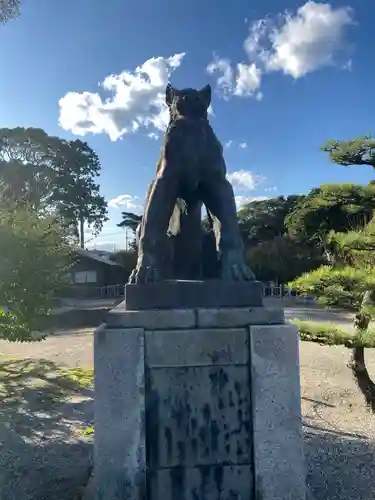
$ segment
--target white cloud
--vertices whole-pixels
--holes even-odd
[[[115,141],[125,134],[134,132],[141,128],[158,130],[163,131],[168,123],[169,115],[165,102],[165,88],[172,72],[180,66],[186,53],[179,53],[168,58],[158,57],[151,58],[136,68],[134,72],[124,71],[120,74],[107,76],[100,85],[103,90],[110,92],[111,96],[103,100],[99,93],[83,92],[69,92],[59,100],[60,112],[59,122],[62,128],[70,131],[77,135],[83,136],[88,133],[107,133],[111,140]]]
[[[343,70],[352,71],[353,67],[353,63],[352,59],[347,60],[343,65],[342,68]]]
[[[259,175],[249,171],[244,170],[240,170],[231,173],[227,175],[228,180],[230,181],[233,187],[235,194],[235,201],[237,209],[238,210],[243,206],[250,202],[262,200],[270,198],[267,196],[256,196],[248,194],[238,194],[242,192],[241,191],[245,193],[249,191],[252,191],[258,187],[258,185],[265,179]]]
[[[216,57],[207,67],[207,72],[212,75],[217,75],[217,88],[224,98],[228,99],[234,95],[240,97],[252,97],[259,101],[264,97],[260,90],[263,73],[278,71],[297,79],[326,66],[335,64],[336,58],[345,46],[345,37],[347,28],[354,24],[352,8],[346,7],[333,7],[328,3],[315,2],[311,0],[302,5],[294,14],[288,12],[256,21],[249,26],[249,33],[244,43],[244,48],[249,60],[249,64],[242,63],[232,64],[229,59]],[[351,70],[352,60],[340,64],[343,69]]]
[[[87,228],[85,231],[85,246],[89,248],[98,248],[102,247],[107,246],[107,250],[113,251],[114,246],[122,248],[125,247],[125,236],[123,228],[120,228],[115,225],[121,221],[121,216],[117,216],[114,220],[110,220],[105,222],[103,226],[102,230],[99,235],[95,236],[94,235],[92,228]]]
[[[208,115],[212,117],[215,117],[216,116],[213,109],[212,103],[211,103],[207,110]]]
[[[159,135],[153,132],[152,132],[148,134],[148,136],[150,139],[157,140],[159,139]]]
[[[247,142],[243,141],[244,142],[236,143],[238,142],[231,140],[229,140],[223,143],[224,148],[228,149],[233,146],[236,145],[238,145],[238,148],[243,149],[249,148]]]
[[[327,65],[333,64],[335,56],[339,53],[343,45],[346,28],[354,23],[352,9],[348,7],[333,8],[329,3],[320,3],[308,0],[293,16],[289,11],[273,19],[269,18],[257,21],[251,25],[248,38],[245,40],[244,47],[250,59],[261,62],[265,71],[280,71],[296,79]]]
[[[261,82],[261,70],[253,63],[249,65],[240,62],[237,66],[237,73],[235,87],[234,91],[234,95],[243,97],[248,96],[254,96],[256,92],[260,86]]]
[[[251,196],[237,195],[236,197],[235,195],[235,199],[237,210],[238,210],[244,206],[245,205],[253,201],[262,201],[268,199],[268,197],[266,196]]]
[[[231,183],[234,189],[238,188],[243,189],[252,190],[256,188],[263,179],[261,176],[252,172],[244,170],[240,170],[227,174],[227,178]]]
[[[122,194],[108,201],[108,206],[117,209],[122,209],[126,211],[137,213],[141,213],[143,209],[144,202],[136,196],[126,194]]]
[[[268,192],[273,192],[277,191],[277,187],[276,186],[272,186],[272,187],[265,188],[265,190],[263,191]]]
[[[222,59],[215,56],[214,60],[208,65],[206,69],[208,73],[212,75],[219,74],[216,83],[218,90],[222,92],[223,97],[227,99],[233,92],[233,81],[234,77],[232,68],[231,63],[229,59]]]
[[[229,59],[218,58],[215,56],[214,60],[206,68],[207,72],[212,75],[217,75],[216,85],[217,89],[223,98],[227,101],[231,96],[248,97],[253,96],[260,100],[261,98],[261,93],[256,91],[259,89],[261,81],[261,70],[253,63],[249,65],[244,63],[238,63],[234,71],[232,65]]]

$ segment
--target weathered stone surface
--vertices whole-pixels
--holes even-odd
[[[262,500],[305,500],[306,489],[305,484],[306,471],[304,462],[300,399],[299,350],[299,339],[297,329],[294,325],[276,325],[274,326],[254,326],[250,328],[250,344],[252,399],[254,439],[255,479],[256,490]]]
[[[201,308],[197,310],[197,324],[199,328],[225,328],[244,327],[249,325],[276,324],[280,324],[284,323],[284,312],[282,308],[250,307],[243,307],[239,308],[215,308],[205,309]]]
[[[150,500],[173,500],[181,498],[196,500],[286,500],[306,500],[305,473],[300,405],[298,333],[294,325],[250,325],[257,320],[277,321],[282,315],[280,310],[247,307],[197,310],[187,309],[175,311],[124,311],[118,308],[113,321],[97,329],[95,336],[95,471],[92,482],[95,500],[145,500],[146,468],[145,440],[147,444],[147,490]],[[121,328],[125,317],[129,324],[149,324],[153,329]],[[209,323],[210,327],[195,328],[197,316],[201,325]]]
[[[101,327],[95,332],[94,345],[95,385],[95,426],[94,457],[95,471],[93,479],[95,500],[138,500],[142,498],[145,490],[145,440],[144,417],[145,408],[144,383],[144,329],[122,329],[112,330]]]
[[[219,367],[196,367],[151,369],[148,376],[147,389],[146,425],[148,440],[148,467],[152,469],[179,466],[185,467],[214,464],[251,464],[252,458],[251,398],[249,387],[249,366],[221,366]]]
[[[262,306],[263,293],[262,288],[262,283],[255,281],[231,281],[219,280],[197,281],[166,281],[144,284],[127,284],[125,287],[125,304],[126,310],[172,309],[185,309],[202,307],[205,308],[212,307],[216,308],[221,307],[255,307]]]
[[[106,318],[106,322],[109,328],[138,328],[151,329],[155,330],[173,328],[171,329],[184,328],[194,328],[196,323],[196,315],[194,310],[190,309],[151,310],[145,310],[135,311],[125,310],[125,302],[123,302],[109,313]]]
[[[146,351],[146,362],[149,367],[172,367],[195,366],[228,365],[244,364],[248,362],[249,356],[249,339],[248,330],[244,328],[236,329],[202,329],[180,330],[169,330],[149,331],[145,333]]]
[[[164,469],[150,475],[150,500],[174,500],[178,499],[195,500],[255,500],[253,493],[253,479],[251,467],[247,465],[241,466],[206,466],[190,468],[180,468]]]

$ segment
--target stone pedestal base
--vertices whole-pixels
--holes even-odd
[[[298,334],[295,326],[283,324],[283,310],[260,307],[245,308],[126,311],[122,304],[109,314],[107,323],[95,331],[95,424],[93,497],[98,500],[303,500],[306,493],[300,404]]]

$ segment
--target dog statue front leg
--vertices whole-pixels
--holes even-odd
[[[163,257],[169,250],[170,243],[167,234],[169,222],[177,197],[178,182],[174,176],[168,174],[164,171],[158,177],[152,186],[147,200],[140,233],[138,252],[138,259],[136,268],[132,273],[129,279],[129,283],[142,283],[155,282],[164,279],[163,272]]]

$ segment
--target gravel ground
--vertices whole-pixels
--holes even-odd
[[[308,481],[316,500],[375,500],[375,469],[373,465],[375,448],[375,416],[369,413],[346,365],[350,351],[342,347],[329,347],[303,342],[300,347],[302,400],[308,473]],[[15,420],[5,401],[0,409],[0,471],[5,470],[5,474],[0,472],[0,496],[2,500],[79,500],[73,493],[86,481],[88,473],[88,462],[91,451],[90,439],[82,437],[77,431],[92,418],[92,393],[76,394],[70,401],[52,412],[35,412],[23,416],[18,426],[14,424]],[[72,367],[92,365],[92,330],[82,330],[77,332],[63,332],[37,344],[11,344],[0,341],[0,353],[14,357],[52,360],[55,364],[66,364]],[[375,350],[366,352],[369,369],[375,380]]]
[[[352,378],[347,364],[349,351],[342,347],[328,347],[302,341],[300,348],[302,401],[308,474],[308,481],[317,500],[375,500],[375,471],[374,464],[375,442],[375,416],[364,407],[363,399]],[[366,355],[368,368],[375,380],[375,350],[367,350]]]
[[[0,340],[0,356],[15,357],[23,359],[27,358],[34,359],[45,359],[50,360],[57,364],[63,364],[72,367],[87,367],[93,365],[93,353],[92,349],[93,329],[80,329],[76,330],[63,330],[48,337],[43,341],[36,343],[11,343]]]

